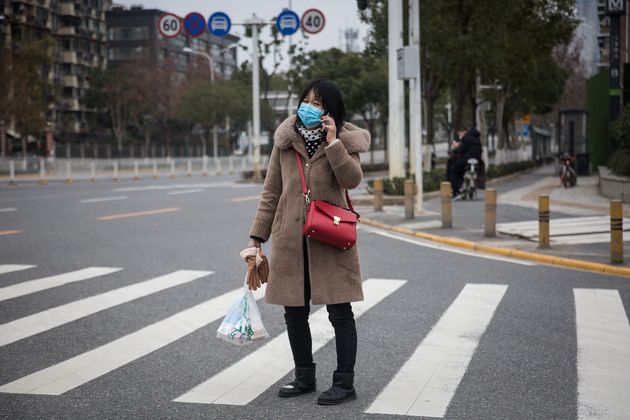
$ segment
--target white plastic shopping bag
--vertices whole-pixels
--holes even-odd
[[[252,292],[245,283],[243,287],[243,295],[231,306],[217,331],[217,337],[236,345],[243,345],[250,344],[256,340],[266,338],[269,336],[262,322],[261,316]]]

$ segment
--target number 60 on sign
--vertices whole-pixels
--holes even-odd
[[[178,36],[182,29],[181,19],[177,16],[173,14],[168,13],[163,15],[159,18],[158,25],[158,30],[164,37],[169,38],[173,38]]]

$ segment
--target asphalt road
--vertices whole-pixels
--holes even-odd
[[[422,394],[423,387],[412,382],[396,391],[387,403],[403,407],[407,391],[416,391],[419,410],[432,399],[445,404],[444,419],[586,419],[582,390],[598,385],[597,379],[578,376],[589,369],[578,360],[575,289],[605,289],[621,298],[621,329],[610,329],[611,336],[629,334],[630,282],[623,278],[460,253],[438,248],[421,241],[389,235],[363,227],[359,231],[359,245],[364,279],[377,279],[406,281],[387,293],[375,292],[374,304],[358,317],[359,348],[355,383],[359,399],[341,406],[323,407],[316,405],[316,393],[289,400],[276,398],[277,388],[291,379],[292,372],[270,385],[261,385],[252,401],[242,405],[174,402],[177,398],[251,354],[253,361],[267,342],[237,348],[215,338],[221,319],[212,320],[168,342],[160,343],[137,358],[81,382],[56,396],[10,391],[10,385],[24,377],[103,347],[174,315],[239,288],[245,270],[238,254],[245,245],[260,186],[235,184],[232,176],[95,183],[0,186],[0,231],[17,230],[21,233],[0,235],[0,265],[23,264],[35,267],[0,274],[0,332],[6,325],[43,312],[47,317],[41,331],[0,346],[0,418],[174,418],[251,419],[310,418],[343,419],[366,418],[407,418],[370,409],[405,365],[416,375],[417,366],[406,362],[419,354],[420,370],[437,366],[441,369],[428,376],[436,387],[434,395]],[[65,322],[56,320],[73,312],[48,310],[88,299],[77,311],[91,311],[92,297],[180,270],[209,272],[189,280]],[[23,290],[21,295],[2,299],[2,293],[17,291],[21,283],[79,270],[88,267],[109,267],[121,269],[105,275],[38,290]],[[316,352],[318,391],[328,388],[335,363],[334,339]],[[258,302],[271,341],[285,332],[282,308]],[[613,357],[609,367],[621,374],[616,383],[627,384],[627,361],[617,366]],[[612,398],[612,407],[630,416],[628,401]],[[481,295],[471,300],[465,292],[481,284]],[[611,418],[611,412],[591,410],[592,418]],[[433,346],[446,351],[430,353],[429,337]],[[129,214],[163,209],[158,214]],[[253,375],[243,368],[243,379]],[[488,296],[499,291],[494,303]]]

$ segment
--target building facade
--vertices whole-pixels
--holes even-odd
[[[165,38],[158,30],[158,19],[166,12],[155,9],[145,9],[139,6],[134,6],[128,9],[116,5],[106,14],[107,30],[107,49],[108,65],[113,66],[131,60],[146,60],[155,67],[168,58],[174,60],[178,72],[185,73],[192,62],[197,59],[194,54],[184,52],[185,48],[205,53],[210,55],[214,64],[214,71],[218,78],[229,79],[237,66],[237,53],[236,44],[240,38],[229,34],[224,37],[216,37],[207,31],[198,38],[188,37],[183,31],[177,36],[173,38]]]
[[[0,13],[3,17],[0,26],[1,41],[4,51],[11,51],[22,43],[46,37],[52,39],[52,67],[42,69],[42,76],[53,85],[57,94],[57,99],[50,109],[47,118],[56,132],[80,134],[87,130],[87,123],[90,111],[85,105],[85,97],[89,84],[89,74],[91,69],[104,67],[106,60],[106,38],[105,13],[111,6],[111,0],[38,0],[14,1],[0,0]]]

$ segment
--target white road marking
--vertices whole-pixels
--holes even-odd
[[[109,291],[104,293],[88,297],[46,310],[0,325],[0,347],[28,337],[112,307],[176,286],[213,274],[213,272],[205,271],[180,270],[169,274]]]
[[[232,189],[249,188],[260,188],[260,184],[238,184],[231,182],[218,182],[214,183],[192,183],[184,184],[162,185],[156,185],[132,187],[123,187],[114,189],[115,192],[147,191],[164,190],[184,189],[199,188],[228,188]]]
[[[550,233],[551,239],[561,240],[560,236],[573,236],[595,234],[605,234],[610,232],[610,218],[605,216],[599,217],[579,217],[556,219],[551,219],[550,224]],[[497,224],[497,231],[507,234],[520,236],[537,240],[539,231],[538,221],[526,221],[522,222],[503,223]],[[630,218],[623,218],[624,231],[630,231]]]
[[[113,273],[122,270],[122,268],[98,267],[89,267],[83,269],[48,277],[23,282],[10,286],[0,288],[0,301],[2,301],[56,287],[70,283],[81,281]]]
[[[0,208],[0,212],[10,212],[17,211],[17,208],[13,207],[9,208]]]
[[[184,394],[173,400],[177,402],[211,404],[246,405],[274,384],[293,369],[294,365],[286,331],[226,369],[198,385]],[[356,319],[406,283],[404,280],[368,279],[363,283],[364,301],[351,303]],[[328,314],[324,307],[312,313],[309,319],[312,336],[312,351],[316,352],[334,337],[334,331],[327,318]]]
[[[362,229],[366,229],[372,233],[382,236],[398,240],[420,246],[459,254],[481,258],[529,266],[533,266],[537,265],[536,263],[503,257],[490,255],[482,253],[471,252],[441,245],[405,237],[386,232],[372,228],[366,228],[365,226],[361,226]]]
[[[84,199],[79,202],[81,203],[91,203],[102,202],[118,200],[123,200],[128,198],[128,196],[112,196],[108,197],[104,197],[89,199]]]
[[[575,300],[577,339],[578,403],[578,419],[630,419],[630,401],[628,393],[630,389],[630,325],[618,291],[607,289],[577,289],[573,289]]]
[[[0,392],[5,393],[60,395],[129,363],[163,347],[223,317],[233,303],[243,292],[242,287],[194,306],[99,347],[1,386]],[[264,295],[264,287],[253,293],[258,300]]]
[[[195,193],[200,192],[205,190],[203,189],[189,189],[191,190],[187,190],[173,191],[169,192],[166,194],[173,195],[182,194]]]
[[[0,274],[10,273],[36,267],[35,265],[24,265],[6,264],[2,264],[4,265],[0,265]]]
[[[475,284],[467,284],[413,354],[365,412],[372,413],[435,417],[440,418],[444,416],[448,406],[458,386],[466,371],[479,342],[493,316],[507,289],[507,285]]]

